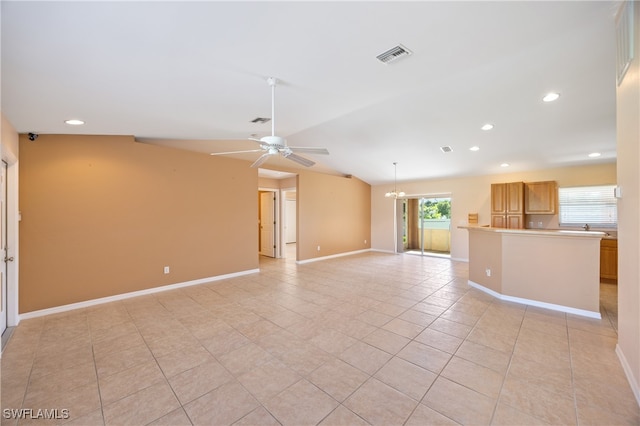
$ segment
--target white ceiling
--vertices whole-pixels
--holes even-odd
[[[281,80],[276,90],[276,135],[286,137],[291,146],[327,147],[330,156],[304,155],[318,162],[312,169],[324,172],[353,175],[371,184],[393,182],[393,162],[398,162],[397,181],[486,174],[615,161],[615,47],[614,18],[618,2],[77,2],[2,1],[2,111],[19,132],[135,135],[140,141],[174,146],[208,153],[257,147],[247,137],[269,135],[272,124],[252,124],[251,119],[271,116],[270,89],[265,80],[271,75]],[[385,66],[375,56],[400,43],[414,53]],[[549,91],[561,92],[560,100],[546,105],[540,100]],[[271,159],[263,167],[297,166],[292,161]],[[87,121],[83,127],[72,127],[62,122],[71,117]],[[603,154],[597,160],[586,157],[593,150]],[[479,130],[488,121],[496,126],[490,131]],[[259,153],[238,156],[253,162]],[[453,152],[445,154],[438,147],[451,145]],[[481,147],[476,153],[468,150],[474,145]],[[512,164],[507,170],[499,165],[504,162]]]

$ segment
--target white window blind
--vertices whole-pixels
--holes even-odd
[[[608,227],[615,227],[617,224],[617,205],[614,191],[615,185],[604,185],[602,186],[568,187],[564,188],[559,188],[559,225],[580,226],[587,224],[591,226]]]

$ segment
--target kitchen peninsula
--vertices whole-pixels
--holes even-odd
[[[600,240],[607,234],[603,232],[589,231],[510,229],[475,226],[459,226],[469,231],[469,285],[501,299],[600,319],[599,304],[600,280]]]

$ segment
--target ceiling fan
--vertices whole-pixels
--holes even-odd
[[[297,153],[323,154],[328,155],[328,150],[324,148],[304,147],[292,147],[288,146],[284,138],[275,135],[275,87],[277,83],[277,78],[270,77],[266,80],[271,88],[272,96],[272,114],[271,118],[272,126],[271,136],[265,136],[259,139],[253,138],[248,138],[260,144],[260,148],[251,150],[236,151],[213,153],[210,155],[223,155],[254,152],[264,152],[250,167],[256,168],[263,164],[272,155],[280,155],[306,167],[314,166],[315,162],[307,158],[297,155]]]

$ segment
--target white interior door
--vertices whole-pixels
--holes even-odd
[[[0,300],[0,335],[6,330],[8,317],[7,312],[7,244],[7,163],[3,160],[1,165],[0,188],[0,258],[0,281],[1,285]]]
[[[296,243],[296,230],[297,226],[296,217],[296,200],[286,200],[286,207],[285,212],[286,222],[286,243]]]
[[[275,257],[275,192],[260,192],[260,254],[266,256]]]

